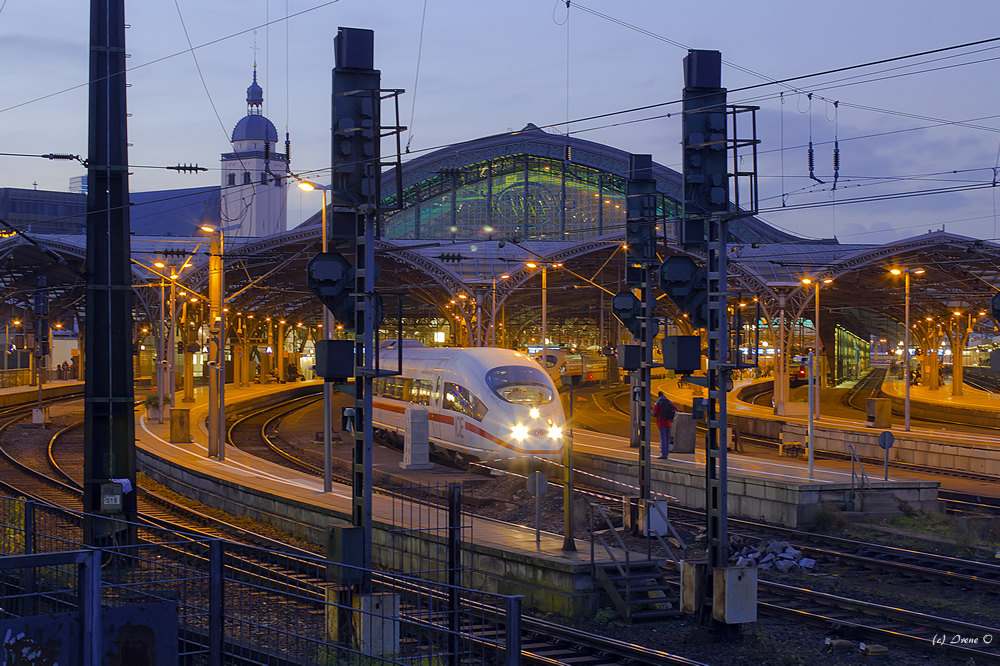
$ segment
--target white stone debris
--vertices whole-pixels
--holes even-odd
[[[785,541],[773,540],[769,541],[735,535],[730,538],[730,561],[741,567],[755,567],[761,570],[777,570],[783,572],[797,571],[814,572],[817,563],[814,559],[803,557],[802,551],[791,546]]]

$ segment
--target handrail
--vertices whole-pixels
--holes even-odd
[[[611,522],[604,507],[596,503],[591,503],[591,559],[592,575],[596,574],[596,568],[594,554],[594,537],[598,538],[618,571],[625,581],[626,589],[625,603],[627,608],[631,605],[630,554],[617,530]],[[623,570],[618,560],[613,553],[602,535],[597,533],[594,527],[594,511],[595,507],[600,513],[605,523],[611,530],[620,547],[625,553],[625,569]]]
[[[649,535],[655,536],[667,552],[675,567],[679,572],[680,568],[679,561],[660,533],[652,529],[651,521],[649,521],[647,512],[647,545],[649,542]],[[651,505],[660,515],[670,532],[680,545],[680,548],[686,549],[686,545],[674,528],[663,510],[660,506],[658,501],[647,502],[647,507]],[[651,559],[650,554],[651,550],[647,546],[647,559]]]
[[[871,482],[853,446],[850,442],[847,442],[851,452],[851,460],[852,464],[851,475],[851,495],[852,501],[854,500],[855,490],[855,483],[857,476],[855,469],[855,463],[856,461],[861,473],[861,489],[863,490],[865,484],[867,481],[868,489],[872,488]]]
[[[626,566],[628,569],[629,557],[629,552],[624,543],[603,507],[594,502],[591,506],[591,516],[592,520],[594,507],[599,511],[605,522],[615,536],[620,548],[626,553]],[[593,540],[596,536],[601,542],[609,556],[622,576],[627,578],[626,571],[622,569],[619,563],[602,535],[597,533],[592,527],[591,532],[591,540],[592,544],[591,553],[591,558],[592,570],[595,565],[594,558]]]

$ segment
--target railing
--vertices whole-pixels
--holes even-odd
[[[852,466],[851,471],[851,499],[852,503],[856,502],[856,493],[855,488],[857,483],[863,491],[865,483],[871,489],[871,483],[857,454],[852,444],[848,441],[846,442],[850,449]],[[855,470],[855,462],[860,470],[860,481]]]
[[[592,577],[608,584],[602,568],[598,569],[596,565],[595,550],[595,538],[600,541],[608,556],[614,564],[619,574],[623,577],[625,586],[625,597],[619,610],[628,621],[631,610],[631,571],[630,554],[624,543],[610,519],[604,507],[596,503],[592,503],[589,519],[589,524],[591,539],[591,563]],[[624,568],[604,538],[595,527],[595,510],[599,513],[605,525],[614,535],[619,547],[625,554]]]
[[[101,594],[86,608],[128,611],[138,604],[170,613],[170,625],[176,617],[176,634],[166,642],[177,645],[177,663],[193,666],[224,663],[234,659],[266,663],[301,663],[442,664],[495,664],[520,665],[520,597],[491,594],[391,572],[355,570],[354,580],[370,581],[363,584],[338,584],[337,575],[350,568],[318,557],[276,551],[215,539],[192,537],[144,525],[130,526],[137,536],[133,545],[113,544],[127,533],[125,521],[93,517],[109,546],[86,551],[95,554]],[[77,622],[86,603],[80,595],[77,574],[63,566],[54,568],[45,560],[22,560],[45,553],[81,550],[83,514],[20,499],[0,497],[0,555],[15,555],[20,568],[0,572],[6,595],[0,620],[32,621],[33,616],[56,611],[74,613],[72,622]],[[132,621],[142,623],[142,614],[134,613]],[[99,629],[79,635],[102,635]],[[151,629],[165,632],[162,623]]]
[[[653,529],[651,517],[648,508],[651,506],[660,516],[663,522],[667,527],[669,531],[677,541],[681,549],[687,549],[683,540],[673,527],[666,514],[661,507],[659,501],[651,501],[646,503],[647,509],[646,519],[647,545],[647,559],[652,559],[651,551],[652,539],[651,537],[655,537],[666,551],[673,562],[676,570],[680,571],[680,562],[664,538],[658,531]]]

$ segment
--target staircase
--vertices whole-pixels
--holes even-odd
[[[673,586],[665,578],[658,564],[654,561],[646,560],[635,563],[627,562],[623,570],[618,563],[614,563],[596,567],[595,571],[596,577],[625,621],[630,624],[639,621],[658,621],[680,614],[679,600]]]
[[[858,510],[865,515],[866,520],[888,520],[901,514],[894,494],[888,490],[870,490],[863,490],[858,493],[859,505]]]

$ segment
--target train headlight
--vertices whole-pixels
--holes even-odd
[[[532,407],[529,412],[530,417],[533,418],[537,418],[541,415],[537,407]]]
[[[528,428],[523,425],[519,424],[512,427],[512,437],[519,442],[520,442],[527,438],[528,434]]]
[[[558,439],[562,437],[562,428],[557,425],[553,425],[549,428],[548,435],[551,439]]]

